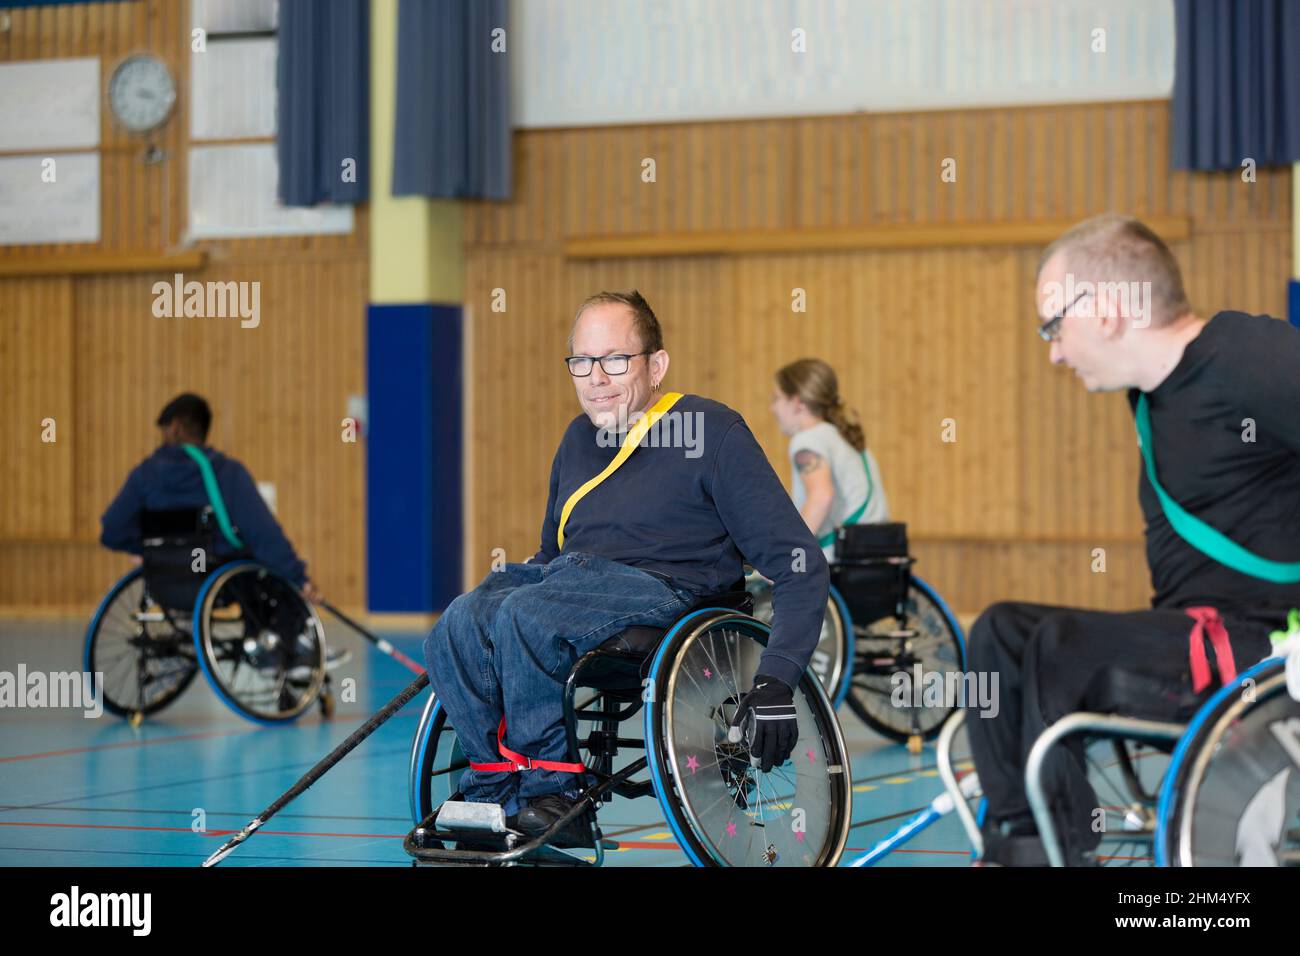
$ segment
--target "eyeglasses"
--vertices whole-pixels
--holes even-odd
[[[630,359],[638,355],[648,355],[653,353],[647,351],[631,354],[612,354],[600,357],[584,356],[569,356],[564,359],[570,373],[573,377],[588,377],[592,372],[595,362],[599,362],[602,369],[607,375],[620,375],[626,373],[629,367]]]
[[[1037,330],[1038,335],[1046,342],[1052,342],[1059,339],[1059,327],[1069,309],[1079,302],[1089,292],[1085,290],[1078,295],[1075,299],[1051,319],[1040,324]]]

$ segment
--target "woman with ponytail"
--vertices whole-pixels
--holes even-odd
[[[824,361],[809,358],[792,362],[777,371],[770,407],[784,435],[790,436],[789,453],[792,465],[793,501],[811,530],[816,535],[828,560],[833,558],[834,530],[841,525],[884,522],[889,520],[888,507],[877,464],[866,446],[864,430],[842,403],[834,370]]]

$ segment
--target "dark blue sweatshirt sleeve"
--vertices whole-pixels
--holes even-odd
[[[771,638],[760,659],[759,671],[795,687],[810,661],[818,640],[828,601],[829,571],[823,552],[791,500],[746,423],[742,419],[729,426],[719,447],[710,488],[720,519],[745,559],[773,582],[773,614]]]
[[[257,560],[283,575],[296,586],[301,587],[307,579],[305,563],[300,559],[259,493],[251,476],[240,463],[228,459],[220,477],[219,484],[230,518],[246,548]]]
[[[141,524],[140,519],[144,504],[144,478],[141,466],[137,466],[129,474],[124,484],[101,518],[101,544],[110,549],[140,555]]]
[[[560,451],[563,446],[563,441],[554,456],[550,477],[548,497],[541,530],[540,549],[525,563],[546,564],[558,557],[557,533],[558,523],[554,516],[558,485],[560,465]]]

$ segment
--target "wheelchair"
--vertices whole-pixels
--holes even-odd
[[[922,740],[935,737],[952,707],[927,704],[921,691],[912,689],[918,674],[965,672],[965,644],[961,626],[937,592],[911,570],[916,559],[908,553],[905,523],[848,526],[837,530],[827,611],[811,666],[837,708],[846,699],[851,710],[872,729],[919,752]],[[746,586],[754,596],[754,616],[769,622],[772,614],[771,585],[752,571],[746,578]],[[896,699],[902,689],[903,704]]]
[[[828,598],[827,609],[817,643],[809,667],[820,681],[834,708],[838,709],[848,695],[853,673],[852,632],[847,608],[838,591],[832,585]],[[745,578],[745,587],[753,601],[753,617],[769,625],[773,618],[772,585],[756,571],[748,569]]]
[[[213,552],[217,532],[211,507],[147,512],[142,514],[141,565],[124,575],[103,598],[88,626],[83,661],[106,710],[137,724],[176,701],[201,670],[218,697],[235,712],[252,721],[269,725],[292,721],[317,702],[326,718],[333,714],[334,701],[326,668],[323,628],[315,610],[284,577],[247,557],[235,556],[209,571],[203,569]]]
[[[851,815],[849,760],[831,703],[816,676],[806,670],[794,695],[800,736],[790,761],[765,775],[751,764],[745,744],[728,743],[728,728],[742,694],[750,687],[770,628],[750,615],[752,601],[739,580],[729,592],[705,597],[669,628],[630,627],[574,661],[562,692],[570,762],[586,766],[584,798],[545,833],[530,839],[505,828],[501,807],[448,800],[468,762],[436,694],[429,697],[414,737],[409,766],[410,808],[414,828],[403,843],[414,864],[600,866],[613,843],[600,834],[597,810],[614,798],[655,797],[680,848],[694,866],[835,866],[846,844]],[[574,850],[550,846],[555,834],[586,812],[592,847]],[[485,810],[496,812],[491,821],[445,823],[451,815]],[[623,724],[640,713],[642,736],[631,736]],[[642,752],[629,760],[622,751]]]
[[[1026,794],[1051,866],[1065,866],[1065,856],[1043,784],[1044,762],[1053,749],[1072,739],[1081,742],[1090,771],[1115,771],[1089,775],[1093,780],[1110,778],[1117,795],[1111,803],[1097,787],[1104,816],[1096,862],[1112,865],[1152,862],[1159,866],[1300,866],[1300,701],[1288,694],[1284,660],[1271,657],[1249,668],[1198,706],[1189,721],[1147,719],[1110,713],[1078,712],[1060,719],[1042,733],[1031,748],[1025,770]],[[944,725],[937,750],[940,777],[977,855],[983,850],[979,822],[967,802],[973,793],[970,781],[958,782],[950,747],[965,715],[960,710]],[[1113,754],[1109,767],[1101,766],[1097,752]]]

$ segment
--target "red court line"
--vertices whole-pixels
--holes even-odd
[[[147,740],[131,741],[77,748],[29,754],[0,757],[0,763],[12,762],[109,750],[135,747],[224,736],[249,732],[253,728],[239,728],[229,730],[165,737]]]

